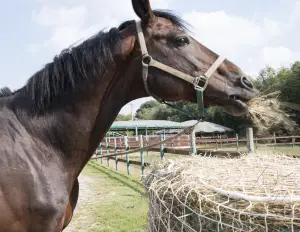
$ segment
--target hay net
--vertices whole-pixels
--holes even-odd
[[[300,231],[300,160],[282,155],[272,155],[260,154],[244,156],[233,159],[210,157],[195,157],[156,164],[148,175],[143,179],[149,199],[149,217],[148,228],[150,232],[165,231],[225,231]]]

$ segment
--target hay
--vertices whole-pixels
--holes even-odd
[[[296,130],[297,126],[296,122],[291,119],[289,114],[287,114],[284,110],[280,108],[281,105],[277,98],[268,99],[268,95],[262,96],[255,98],[248,103],[249,108],[248,109],[248,115],[252,121],[254,125],[257,130],[256,135],[263,135],[270,134],[274,131],[278,131],[281,128],[286,131],[292,133]]]
[[[151,172],[143,179],[150,199],[149,222],[148,227],[150,232],[162,231],[201,231],[205,232],[214,231],[273,231],[300,231],[300,160],[280,155],[272,155],[261,154],[245,156],[233,159],[210,157],[194,157],[183,160],[170,161],[153,166]]]

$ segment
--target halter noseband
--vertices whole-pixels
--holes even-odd
[[[142,74],[145,88],[149,95],[153,97],[158,101],[163,102],[163,101],[153,94],[150,93],[147,82],[148,74],[148,70],[149,66],[154,67],[161,70],[166,72],[178,78],[188,82],[192,84],[196,90],[197,96],[197,101],[199,110],[202,117],[204,116],[204,109],[203,94],[208,84],[208,82],[212,75],[223,62],[226,59],[220,55],[218,58],[205,73],[204,75],[197,77],[191,76],[173,68],[155,60],[148,54],[147,48],[141,25],[141,21],[137,21],[136,24],[138,39],[142,55],[142,63],[143,69]],[[203,84],[201,87],[199,84],[201,81]]]

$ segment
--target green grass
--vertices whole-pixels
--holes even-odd
[[[271,146],[258,145],[257,151],[273,151],[277,153],[281,153],[287,155],[293,155],[300,156],[300,146],[294,146],[296,147],[288,146],[282,146],[280,145],[275,147],[275,148]]]
[[[80,209],[74,216],[72,220],[74,230],[71,229],[66,231],[111,232],[123,231],[126,232],[138,232],[147,231],[147,224],[148,202],[144,194],[144,189],[138,182],[137,178],[133,177],[128,177],[99,165],[95,162],[91,161],[84,169],[82,174],[93,180],[88,182],[89,191],[93,191],[93,193],[89,200],[85,200],[81,202],[82,204]]]

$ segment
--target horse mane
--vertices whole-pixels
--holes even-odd
[[[81,43],[80,45],[63,50],[58,56],[54,57],[53,62],[46,64],[44,68],[37,72],[29,79],[24,87],[18,91],[18,96],[24,97],[33,101],[33,112],[38,113],[44,111],[50,108],[54,105],[66,103],[64,98],[67,93],[75,93],[88,87],[97,79],[101,78],[107,71],[108,65],[114,65],[115,61],[114,57],[114,53],[119,52],[115,50],[120,48],[121,37],[118,29],[113,28],[108,32],[106,33],[102,31]]]
[[[134,21],[126,21],[117,28],[113,28],[106,32],[101,31],[97,34],[82,42],[80,45],[63,50],[58,56],[54,57],[53,62],[47,64],[39,71],[34,74],[27,82],[25,86],[13,93],[7,88],[0,91],[0,96],[16,95],[16,98],[22,99],[21,101],[28,99],[32,102],[30,107],[36,115],[52,107],[65,104],[69,101],[66,97],[66,93],[76,93],[90,86],[90,84],[97,79],[101,78],[107,71],[108,65],[114,65],[115,63],[114,54],[120,49],[121,37],[120,30],[129,25],[134,23]],[[183,29],[186,29],[185,24],[179,17],[169,11],[155,10],[154,14],[159,17],[163,17],[170,20],[174,24]]]

